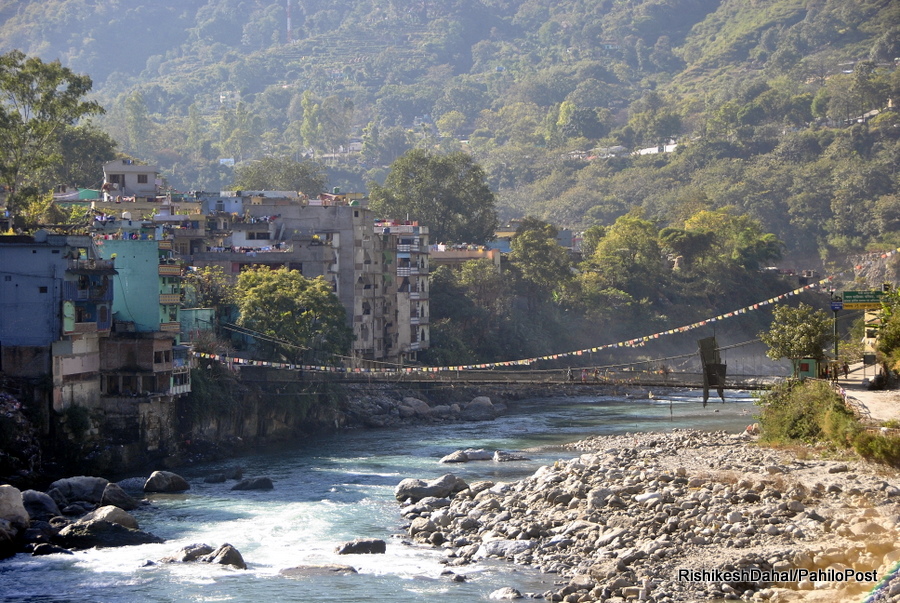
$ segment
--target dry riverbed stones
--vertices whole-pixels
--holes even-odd
[[[858,601],[900,560],[900,495],[895,472],[857,461],[820,460],[759,446],[747,435],[676,430],[664,433],[596,437],[567,446],[581,455],[538,469],[532,476],[513,483],[476,482],[469,485],[451,474],[430,482],[406,480],[395,491],[412,541],[446,549],[446,564],[460,567],[491,556],[558,575],[560,587],[537,596],[553,601],[579,602],[596,601],[801,600]],[[882,601],[900,601],[900,587],[887,584],[878,591]]]

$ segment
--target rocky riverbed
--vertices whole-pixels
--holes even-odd
[[[873,601],[900,601],[900,582],[889,575],[900,558],[900,483],[896,471],[857,460],[824,460],[814,451],[773,449],[759,446],[752,435],[677,431],[591,438],[567,447],[581,455],[541,468],[531,476],[515,483],[463,482],[450,474],[429,483],[413,479],[402,481],[395,493],[409,522],[407,532],[413,541],[446,549],[448,570],[461,580],[467,565],[484,557],[501,558],[559,575],[558,588],[544,593],[524,593],[530,597],[569,602],[640,600],[662,602],[711,600],[794,601],[859,601],[877,586]],[[516,592],[496,593],[497,598],[516,597]]]

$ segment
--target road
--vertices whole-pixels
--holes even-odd
[[[839,385],[844,389],[848,397],[854,399],[865,409],[864,413],[875,421],[900,420],[900,390],[890,390],[876,391],[870,390],[864,385],[863,380],[871,381],[879,368],[875,366],[864,367],[861,362],[851,366],[848,378],[841,377],[838,381]]]

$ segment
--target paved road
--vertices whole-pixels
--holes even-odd
[[[874,420],[879,421],[896,420],[900,421],[900,390],[873,391],[868,389],[864,384],[864,379],[871,381],[879,368],[874,366],[863,367],[862,362],[851,366],[848,378],[840,377],[838,382],[844,389],[848,397],[853,398],[868,411],[868,415]]]

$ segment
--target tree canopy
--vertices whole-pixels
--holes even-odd
[[[824,310],[816,310],[812,306],[802,303],[796,307],[781,305],[775,307],[770,330],[759,333],[759,337],[769,348],[766,355],[773,360],[785,358],[792,362],[794,375],[798,374],[799,361],[804,358],[824,359],[826,347],[833,343],[832,320]]]
[[[324,189],[327,179],[323,166],[317,163],[309,161],[297,161],[284,157],[265,157],[259,160],[245,162],[235,166],[235,178],[233,186],[237,189],[244,190],[268,190],[297,191],[302,192],[312,197],[318,196]]]
[[[4,132],[0,140],[0,180],[10,192],[7,202],[8,209],[16,216],[21,206],[20,188],[27,184],[34,185],[38,192],[49,190],[54,183],[38,182],[34,180],[60,160],[60,137],[66,126],[74,124],[81,117],[103,113],[103,108],[95,101],[82,100],[92,87],[91,77],[76,74],[56,61],[47,64],[35,57],[27,57],[22,51],[14,50],[0,56],[0,131]]]
[[[408,152],[391,164],[390,172],[383,185],[372,184],[370,207],[381,217],[416,220],[429,227],[430,240],[451,243],[483,243],[492,239],[498,224],[494,196],[486,182],[483,169],[466,153],[458,152],[442,155],[416,149]]]
[[[241,273],[238,279],[236,293],[240,317],[237,324],[258,333],[254,341],[262,353],[296,362],[303,360],[330,363],[335,361],[334,355],[347,355],[352,339],[352,332],[346,322],[345,310],[333,292],[330,284],[322,277],[307,279],[299,271],[280,268],[257,267]]]

